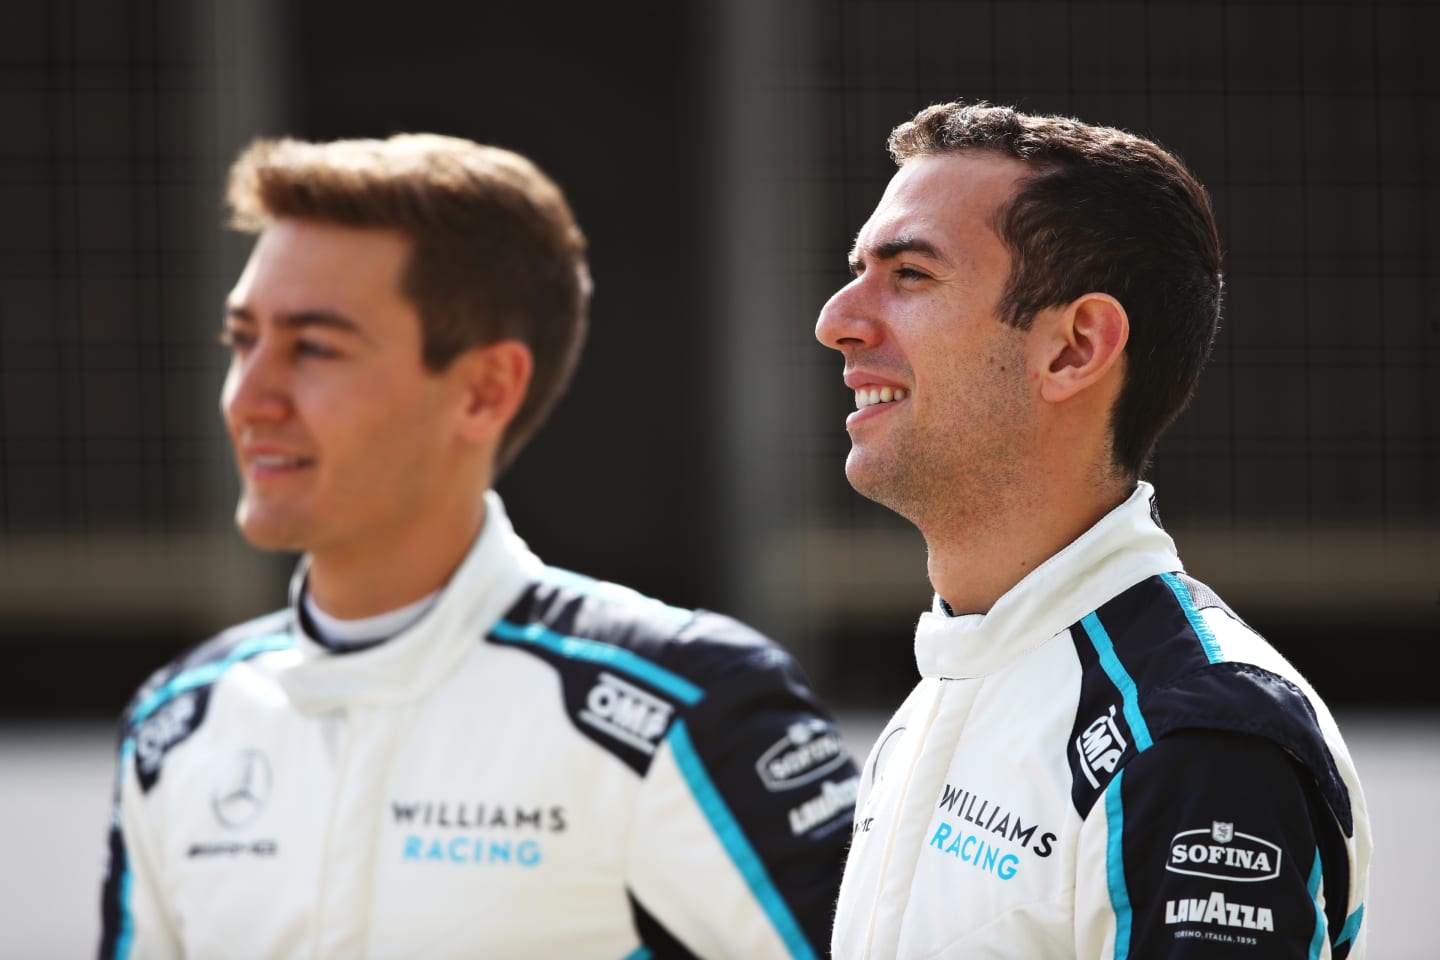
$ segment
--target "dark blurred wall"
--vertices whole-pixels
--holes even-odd
[[[964,98],[1077,117],[1151,136],[1182,155],[1212,194],[1226,257],[1226,302],[1214,354],[1194,402],[1162,440],[1151,471],[1162,516],[1191,572],[1211,585],[1301,668],[1333,703],[1435,703],[1418,673],[1394,668],[1440,638],[1440,256],[1440,15],[1440,4],[1418,2],[999,2],[816,0],[811,21],[821,29],[788,41],[811,54],[799,71],[809,80],[809,109],[824,119],[807,184],[816,196],[805,212],[827,261],[805,278],[817,305],[842,282],[845,249],[895,170],[883,148],[887,131],[928,103]],[[905,643],[875,644],[894,612],[881,603],[856,618],[836,622],[827,643],[839,662],[875,662],[878,648],[892,669],[839,674],[847,695],[867,700],[913,670]],[[853,527],[885,526],[873,506],[836,487],[816,486],[825,499],[814,510]],[[849,445],[843,431],[828,430],[825,460],[839,466]],[[834,401],[817,425],[842,417],[846,402],[821,359]]]
[[[526,152],[562,184],[589,239],[595,288],[591,336],[574,385],[551,422],[499,484],[522,535],[550,562],[627,582],[677,603],[702,603],[707,595],[704,414],[706,329],[699,316],[705,266],[696,253],[704,53],[683,4],[616,4],[258,3],[244,44],[234,36],[236,13],[224,2],[59,0],[50,4],[8,8],[0,24],[5,90],[3,290],[0,296],[0,561],[17,574],[0,593],[0,641],[38,681],[12,711],[118,710],[130,688],[169,654],[231,620],[280,604],[292,557],[247,565],[244,582],[199,585],[192,594],[244,596],[229,607],[170,596],[118,599],[116,592],[174,577],[199,530],[207,541],[187,565],[213,566],[227,539],[234,486],[214,404],[224,359],[214,342],[221,300],[249,245],[221,230],[223,172],[235,149],[253,135],[335,138],[424,130],[464,136]],[[263,84],[273,99],[253,109],[254,129],[217,125],[207,111],[258,96]],[[23,576],[42,582],[46,596],[19,588]]]
[[[514,149],[531,157],[562,185],[588,238],[595,286],[591,333],[575,382],[551,421],[498,484],[519,530],[546,561],[636,585],[678,604],[700,604],[707,596],[705,456],[702,402],[707,390],[706,322],[697,310],[707,275],[699,257],[698,178],[706,122],[697,99],[705,67],[685,4],[453,4],[423,0],[406,4],[401,17],[394,3],[317,0],[288,6],[292,95],[286,100],[295,135],[320,139],[422,130],[453,134]]]
[[[1440,12],[1424,2],[963,2],[959,0],[720,0],[613,4],[171,0],[54,0],[0,12],[0,528],[0,649],[25,679],[10,715],[114,714],[137,681],[172,653],[227,623],[279,606],[293,557],[256,557],[229,527],[235,487],[214,404],[225,357],[213,342],[221,304],[249,243],[221,230],[220,194],[228,160],[253,135],[334,138],[430,129],[526,152],[563,185],[589,238],[596,287],[590,340],[569,397],[499,485],[522,534],[548,562],[626,583],[671,602],[737,612],[795,649],[823,691],[848,704],[891,706],[911,683],[910,628],[928,598],[922,542],[903,522],[851,492],[844,480],[846,392],[834,356],[810,332],[823,300],[847,279],[843,255],[893,170],[883,148],[886,132],[926,103],[963,97],[1067,113],[1151,135],[1182,153],[1213,192],[1227,250],[1228,303],[1215,358],[1194,404],[1163,443],[1151,475],[1186,562],[1283,648],[1335,704],[1429,703],[1418,672],[1388,666],[1440,637],[1440,287],[1435,227],[1440,210]]]

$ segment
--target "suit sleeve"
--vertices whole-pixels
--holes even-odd
[[[148,832],[142,807],[147,802],[136,777],[133,742],[128,732],[122,739],[117,768],[116,785],[108,836],[108,851],[101,891],[101,911],[102,929],[98,953],[100,960],[164,960],[181,957],[183,953],[160,891],[155,838]]]
[[[639,929],[655,956],[812,958],[826,955],[858,786],[858,771],[832,718],[814,695],[794,661],[776,647],[753,650],[709,686],[704,701],[674,721],[641,787],[631,826],[629,877]]]
[[[1131,761],[1111,783],[1084,821],[1076,887],[1077,935],[1081,957],[1140,957],[1178,960],[1246,956],[1270,958],[1344,958],[1351,954],[1359,918],[1345,918],[1350,868],[1342,832],[1304,767],[1281,747],[1263,737],[1212,731],[1185,731],[1162,738]]]

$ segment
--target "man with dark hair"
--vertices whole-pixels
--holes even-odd
[[[832,945],[836,957],[1194,958],[1228,956],[1356,958],[1364,953],[1370,831],[1361,785],[1333,717],[1303,677],[1203,585],[1187,576],[1142,476],[1157,438],[1190,399],[1217,327],[1222,284],[1217,233],[1206,192],[1178,159],[1152,142],[1122,131],[980,104],[933,105],[891,132],[890,150],[899,168],[851,251],[852,280],[823,307],[816,337],[845,356],[844,383],[856,392],[846,473],[855,489],[912,521],[925,536],[935,604],[918,622],[915,644],[921,680],[879,737],[864,768]]]
[[[791,656],[735,619],[683,609],[543,564],[514,533],[492,484],[565,390],[585,333],[590,287],[584,239],[558,186],[521,155],[432,134],[385,140],[257,142],[232,167],[229,198],[236,225],[259,236],[227,304],[222,336],[231,358],[220,402],[241,478],[237,526],[256,547],[301,552],[288,608],[226,631],[157,671],[124,711],[100,953],[101,957],[814,957],[826,951],[858,775],[830,715]]]

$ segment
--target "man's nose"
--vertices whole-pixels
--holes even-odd
[[[867,301],[867,292],[864,286],[864,276],[856,277],[832,295],[822,308],[815,329],[815,337],[825,346],[842,351],[855,346],[872,346],[878,338],[878,328],[874,320],[873,312]]]
[[[233,427],[253,422],[277,421],[285,419],[292,411],[288,381],[281,358],[277,356],[274,348],[267,344],[259,344],[242,353],[233,354],[222,390],[221,405],[223,416]]]

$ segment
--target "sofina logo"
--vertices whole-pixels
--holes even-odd
[[[784,791],[819,779],[842,766],[847,758],[839,736],[829,724],[817,718],[791,724],[783,738],[768,748],[756,763],[756,768],[762,782],[769,792]]]
[[[1112,703],[1106,713],[1095,719],[1076,739],[1075,746],[1079,759],[1079,766],[1093,788],[1100,784],[1095,771],[1104,771],[1107,775],[1114,772],[1128,743],[1115,720],[1116,708]]]
[[[667,728],[673,712],[671,704],[607,672],[602,672],[586,698],[586,708],[578,714],[581,721],[647,754],[654,754],[658,740]]]
[[[1173,836],[1166,870],[1175,873],[1231,881],[1251,882],[1268,880],[1278,877],[1282,852],[1277,845],[1255,836],[1235,831],[1233,822],[1214,821],[1210,828],[1184,831]]]

